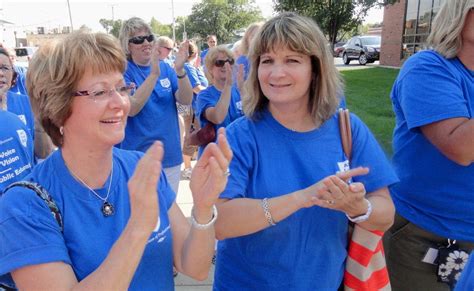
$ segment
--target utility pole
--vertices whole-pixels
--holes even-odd
[[[175,27],[175,23],[174,8],[174,0],[171,0],[172,10],[172,28],[173,38],[173,42],[176,43]]]
[[[73,27],[72,16],[70,6],[69,0],[67,0],[68,9],[70,22],[71,29],[71,33],[73,31]]]
[[[115,19],[114,14],[114,7],[118,5],[116,4],[111,4],[110,7],[111,5],[112,17],[112,21],[116,20]]]
[[[183,21],[183,41],[187,40],[186,24],[186,20],[184,16]]]

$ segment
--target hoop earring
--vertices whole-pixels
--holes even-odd
[[[62,125],[59,129],[59,131],[62,137],[64,134],[64,128]]]

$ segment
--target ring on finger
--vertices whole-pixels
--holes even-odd
[[[326,203],[330,205],[331,205],[335,204],[335,200],[325,200]]]
[[[223,175],[226,177],[230,176],[231,175],[230,170],[231,169],[227,168]]]

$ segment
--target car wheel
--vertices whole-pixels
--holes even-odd
[[[346,53],[343,53],[343,62],[346,66],[347,65],[351,62],[350,61],[348,58]]]
[[[366,65],[368,61],[366,56],[365,54],[361,54],[359,57],[359,64],[362,65]]]

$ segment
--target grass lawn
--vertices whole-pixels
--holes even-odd
[[[340,71],[345,81],[345,92],[347,107],[364,121],[371,130],[389,158],[391,159],[392,153],[392,135],[395,122],[395,118],[390,99],[390,91],[399,71],[398,69],[380,68],[369,68],[371,69],[348,70]]]

